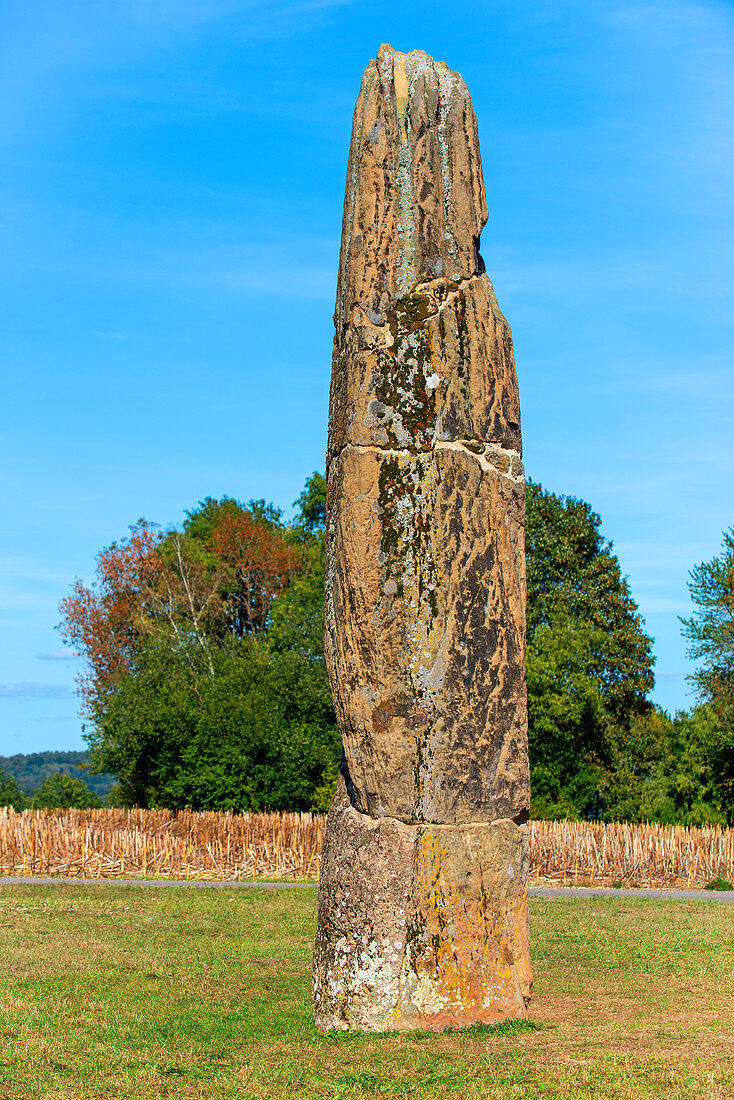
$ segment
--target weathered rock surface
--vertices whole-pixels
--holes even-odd
[[[350,323],[352,308],[357,305],[368,312],[373,323],[382,324],[389,305],[411,293],[418,284],[443,277],[452,282],[470,278],[483,267],[479,255],[479,237],[487,216],[476,121],[468,91],[461,77],[419,50],[405,56],[384,45],[365,71],[355,110],[345,198],[339,285],[335,320],[338,337]]]
[[[523,504],[522,481],[496,470],[490,455],[475,453],[462,444],[446,444],[420,455],[348,448],[330,467],[328,485],[330,564],[327,640],[332,688],[344,746],[349,792],[356,809],[373,817],[391,816],[406,822],[465,823],[507,818],[523,820],[528,804],[524,646]]]
[[[344,750],[341,793],[332,810],[322,870],[315,975],[316,1018],[322,1027],[442,1027],[523,1014],[529,987],[522,829],[529,807],[525,670],[524,490],[518,394],[511,337],[479,255],[479,237],[487,216],[474,111],[463,79],[419,51],[402,56],[384,45],[365,71],[355,113],[346,192],[336,312],[327,473],[326,657]],[[402,896],[406,925],[399,936],[392,905]],[[373,960],[366,979],[361,952],[365,945]]]
[[[329,815],[326,842],[322,858],[317,937],[314,958],[315,1021],[318,1027],[366,1030],[438,1029],[523,1017],[532,986],[527,939],[527,828],[504,818],[490,824],[409,826],[393,818],[371,819],[352,808],[342,782]]]

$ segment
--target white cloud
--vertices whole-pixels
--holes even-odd
[[[721,16],[726,15],[728,6],[720,2],[647,4],[638,4],[622,6],[607,13],[605,19],[609,24],[629,27],[634,34],[644,32],[659,39],[668,40],[671,36],[688,35],[696,31],[710,32],[715,29]]]
[[[36,559],[21,556],[7,555],[0,557],[0,577],[9,577],[15,580],[22,580],[45,584],[45,583],[58,584],[59,582],[70,583],[71,579],[69,574],[50,568]]]
[[[75,695],[70,687],[63,685],[31,682],[0,684],[0,698],[13,698],[17,699],[38,698],[71,698]]]
[[[80,654],[70,650],[65,649],[61,650],[37,653],[36,656],[38,660],[49,661],[68,661],[80,659]]]
[[[593,250],[565,249],[565,259],[560,259],[560,249],[544,257],[540,249],[522,251],[519,247],[488,242],[481,250],[492,281],[500,297],[511,295],[522,301],[537,301],[539,308],[553,311],[557,299],[575,303],[603,298],[614,301],[623,287],[625,308],[629,309],[633,290],[638,295],[636,309],[652,292],[684,298],[727,303],[731,301],[731,286],[721,284],[718,268],[707,271],[702,266],[692,281],[690,267],[674,249],[667,255],[661,252],[657,241],[652,241],[648,247],[609,247],[596,241]]]

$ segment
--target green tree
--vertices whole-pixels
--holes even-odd
[[[257,638],[234,638],[212,650],[213,674],[203,664],[197,681],[187,663],[168,647],[152,645],[135,673],[121,677],[89,739],[100,768],[119,776],[124,802],[137,805],[226,810],[310,809],[313,792],[321,785],[336,751],[336,736],[330,697],[325,697],[318,673],[296,651],[273,655]]]
[[[560,616],[585,624],[594,632],[593,666],[606,707],[623,718],[648,710],[647,693],[654,687],[652,641],[644,631],[641,617],[612,546],[600,533],[601,519],[585,501],[544,491],[537,483],[529,482],[527,489],[526,545],[528,589],[528,639],[531,646],[539,626],[552,624]]]
[[[316,536],[324,530],[326,509],[326,476],[315,470],[306,481],[305,487],[295,503],[299,511],[294,525],[296,530],[311,536]]]
[[[120,635],[126,660],[114,662],[114,653],[100,666],[114,674],[98,680],[88,737],[97,769],[117,775],[123,800],[129,804],[239,809],[328,807],[341,752],[323,656],[325,478],[315,471],[298,497],[294,522],[285,525],[279,510],[263,502],[207,498],[187,514],[182,529],[155,537],[141,524],[108,560],[101,556],[105,577],[124,581],[96,605],[77,590],[81,608],[93,607],[91,641],[100,638],[100,649]],[[652,684],[652,647],[610,544],[600,535],[600,519],[585,502],[552,494],[531,483],[528,488],[527,530],[530,739],[534,814],[594,817],[622,806],[623,787],[613,777],[634,772],[630,746],[651,708],[645,697]],[[87,634],[79,632],[71,638],[82,651]],[[107,607],[115,630],[105,633]]]
[[[10,756],[0,757],[0,770],[4,769],[14,777],[22,791],[31,794],[40,784],[45,776],[56,771],[62,771],[84,779],[88,787],[102,799],[106,796],[113,782],[110,776],[90,774],[89,767],[90,760],[88,752],[72,751],[48,751],[39,753],[17,754]]]
[[[634,722],[651,712],[647,694],[654,685],[652,646],[613,549],[600,533],[601,519],[586,502],[545,491],[539,484],[528,482],[526,524],[529,731],[533,812],[535,816],[611,816],[617,801],[613,776],[624,764],[624,756]]]
[[[252,500],[246,504],[226,495],[219,499],[207,497],[194,508],[185,512],[186,519],[183,524],[183,533],[206,547],[210,546],[214,532],[224,517],[237,517],[248,513],[263,526],[271,530],[282,528],[283,511],[271,503],[266,503],[264,499]]]
[[[726,726],[718,709],[705,703],[676,715],[673,723],[678,749],[677,785],[672,789],[679,809],[678,820],[688,824],[715,823],[734,823],[734,734],[730,726]]]
[[[324,530],[326,498],[326,483],[323,475],[315,471],[306,481],[303,491],[294,503],[297,513],[291,529],[292,536],[299,546],[301,554],[301,568],[287,588],[273,602],[268,636],[270,648],[275,652],[296,651],[313,664],[321,666],[322,692],[330,698],[330,692],[323,659],[325,552]]]
[[[614,739],[610,729],[611,721],[602,691],[601,677],[594,663],[598,661],[598,640],[594,632],[584,624],[557,611],[551,622],[538,625],[528,652],[529,747],[531,766],[532,812],[534,817],[576,817],[590,813],[598,817],[604,807],[600,793],[612,764]]]
[[[734,528],[730,528],[723,536],[723,551],[721,556],[695,566],[690,573],[689,590],[696,609],[690,618],[681,618],[684,636],[688,643],[688,656],[701,663],[691,677],[700,697],[711,704],[727,723],[731,725],[731,712],[734,707]]]
[[[90,790],[82,779],[76,778],[64,773],[57,772],[45,778],[32,797],[31,804],[33,809],[42,808],[96,808],[102,805],[101,800]]]
[[[27,804],[26,796],[19,786],[14,776],[3,769],[0,772],[0,808],[5,807],[11,807],[17,810],[21,810],[25,808]]]
[[[708,745],[718,729],[713,712],[704,706],[677,713],[673,719],[657,705],[647,713],[635,717],[616,756],[614,768],[605,780],[606,816],[619,820],[656,822],[662,824],[725,824],[727,817],[718,796],[717,773],[712,767]]]
[[[89,652],[95,653],[110,640],[105,610],[127,609],[126,660],[114,665],[114,676],[93,681],[89,702],[91,721],[86,732],[96,769],[118,776],[117,797],[127,804],[210,809],[305,809],[322,804],[339,759],[339,744],[323,658],[323,533],[313,515],[299,512],[293,525],[284,524],[279,510],[261,500],[242,503],[226,496],[218,501],[208,497],[187,514],[181,531],[171,530],[144,552],[145,570],[139,568],[138,542],[123,543],[108,557],[99,555],[104,577],[123,582],[118,591],[113,583],[97,617],[83,619],[91,624]],[[78,630],[71,638],[83,652],[87,635]],[[76,592],[83,610],[92,602],[85,590]],[[70,604],[67,619],[73,626],[77,604]],[[310,478],[304,493],[314,502]]]
[[[681,619],[683,634],[688,644],[688,656],[700,663],[690,677],[701,702],[683,721],[688,732],[688,742],[698,765],[700,782],[709,799],[727,821],[734,822],[734,527],[724,532],[721,556],[695,566],[690,572],[689,587],[691,598],[696,607],[692,616]]]

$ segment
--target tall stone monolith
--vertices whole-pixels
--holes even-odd
[[[463,79],[421,51],[401,54],[384,45],[364,73],[354,118],[347,180],[336,309],[327,470],[326,658],[344,752],[339,783],[329,815],[321,868],[313,1000],[318,1027],[374,1030],[463,1026],[524,1016],[532,985],[527,933],[527,826],[529,799],[525,665],[524,489],[518,393],[510,330],[499,308],[478,249],[487,214],[475,116]]]

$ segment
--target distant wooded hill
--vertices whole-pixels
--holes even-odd
[[[90,759],[89,751],[48,752],[19,754],[8,756],[0,756],[0,771],[4,770],[14,777],[21,789],[28,793],[34,792],[41,784],[46,777],[54,773],[62,773],[83,780],[91,791],[104,800],[116,780],[112,775],[94,775],[89,773]]]

